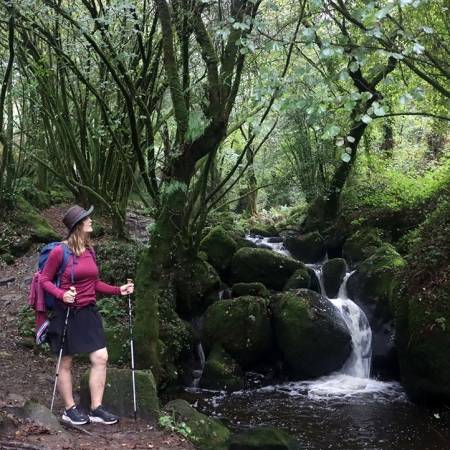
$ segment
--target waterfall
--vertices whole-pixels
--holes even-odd
[[[370,326],[367,318],[364,312],[361,308],[348,298],[347,289],[347,281],[353,272],[347,272],[341,284],[337,298],[329,298],[326,294],[324,286],[322,270],[323,264],[308,264],[307,266],[313,269],[319,279],[321,291],[321,295],[332,303],[338,309],[350,332],[352,341],[352,353],[339,372],[339,373],[362,378],[370,378],[371,354],[371,345],[372,335]]]
[[[348,298],[347,289],[347,281],[353,272],[347,272],[343,280],[336,298],[329,298],[326,294],[323,281],[322,268],[327,258],[320,264],[306,264],[306,266],[312,269],[316,274],[320,283],[321,295],[329,301],[338,309],[350,332],[352,341],[352,353],[338,373],[344,375],[361,378],[370,378],[371,354],[371,345],[372,335],[370,326],[366,316],[360,307]],[[269,248],[284,255],[292,257],[288,250],[284,247],[283,243],[271,238],[266,238],[258,236],[245,236],[249,241],[253,242],[259,247]]]

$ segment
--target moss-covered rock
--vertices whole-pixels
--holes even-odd
[[[201,388],[232,391],[239,390],[244,387],[243,374],[241,369],[234,359],[224,351],[222,347],[216,345],[211,351],[208,356],[200,382]]]
[[[335,306],[317,293],[306,289],[300,289],[295,291],[290,291],[277,295],[272,304],[273,320],[276,339],[284,359],[294,378],[299,379],[317,377],[328,374],[340,368],[351,353],[351,337],[347,326]]]
[[[450,404],[450,258],[450,202],[446,194],[436,209],[420,228],[418,235],[411,247],[411,252],[408,256],[408,264],[399,277],[401,281],[394,302],[397,328],[396,332],[402,381],[410,397],[417,401],[429,403]]]
[[[177,287],[177,311],[183,316],[189,317],[202,314],[210,304],[217,300],[219,291],[221,287],[221,281],[219,276],[213,266],[204,260],[197,258],[192,263],[188,269],[186,267],[178,272]]]
[[[232,262],[232,277],[234,282],[260,282],[271,289],[281,290],[291,275],[298,269],[303,266],[300,262],[286,256],[279,254],[267,249],[255,248],[241,248],[234,254]]]
[[[103,404],[115,413],[124,416],[133,416],[134,405],[130,369],[108,368],[103,400]],[[146,419],[154,419],[158,417],[159,411],[159,403],[155,380],[150,370],[135,370],[137,408],[137,416]],[[90,407],[89,372],[86,372],[82,377],[80,383],[80,401],[83,406],[88,409]]]
[[[329,298],[336,298],[338,294],[341,285],[346,273],[347,269],[347,265],[345,260],[341,258],[335,258],[326,262],[323,267],[323,279],[325,291]]]
[[[232,297],[239,297],[248,295],[267,298],[270,296],[270,291],[265,287],[263,283],[257,282],[251,283],[237,283],[232,286]]]
[[[200,250],[205,252],[208,258],[208,262],[220,273],[224,273],[229,269],[233,255],[237,250],[238,246],[232,237],[226,232],[224,228],[220,226],[216,226],[204,237],[200,244]]]
[[[326,250],[323,238],[319,232],[315,231],[302,235],[290,235],[286,237],[284,242],[286,247],[292,255],[305,263],[313,263],[321,261],[325,256]]]
[[[295,271],[293,275],[289,278],[284,287],[284,290],[294,289],[298,289],[302,288],[309,289],[311,285],[311,277],[305,265]]]
[[[191,432],[189,438],[198,450],[228,450],[228,442],[230,435],[230,431],[218,421],[211,418],[199,412],[184,400],[178,399],[168,402],[164,407],[164,411],[173,416],[176,422],[184,422],[190,428]]]
[[[205,314],[204,323],[204,335],[206,344],[211,348],[216,345],[220,345],[243,367],[248,367],[265,359],[270,355],[272,347],[272,331],[267,300],[259,297],[246,296],[230,300],[218,301],[208,308]]]
[[[282,430],[270,427],[258,427],[260,428],[251,429],[235,435],[230,438],[230,443],[229,450],[300,450],[300,445],[295,439],[286,432]]]
[[[258,224],[259,225],[252,226],[250,229],[250,234],[266,237],[278,236],[278,231],[274,225]]]
[[[364,228],[359,230],[346,240],[343,246],[342,254],[352,268],[354,267],[374,253],[377,249],[383,245],[383,243],[380,237],[380,230],[373,228]]]
[[[394,326],[392,306],[393,293],[397,285],[396,275],[405,267],[405,261],[390,244],[383,244],[368,258],[359,264],[358,268],[348,280],[347,287],[349,296],[361,306],[367,317],[372,330],[372,373],[384,377],[391,377],[397,374],[396,354],[394,342]]]
[[[31,247],[32,245],[32,240],[30,236],[20,236],[12,242],[9,248],[10,253],[14,256],[17,257],[23,256]]]

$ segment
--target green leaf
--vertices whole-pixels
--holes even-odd
[[[351,157],[348,153],[344,152],[341,155],[341,159],[342,161],[347,163],[350,162],[351,158]]]
[[[361,121],[367,124],[369,124],[372,120],[372,119],[369,115],[365,114],[361,117]]]

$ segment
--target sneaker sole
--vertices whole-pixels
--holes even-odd
[[[74,421],[67,416],[63,415],[62,418],[63,421],[69,423],[73,425],[84,425],[89,423],[89,419],[85,421]]]
[[[112,421],[106,421],[103,419],[99,417],[95,416],[89,416],[91,422],[100,423],[108,425],[112,425],[118,423],[119,419],[116,419]]]

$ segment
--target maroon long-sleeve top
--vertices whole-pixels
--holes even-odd
[[[65,270],[62,275],[59,288],[53,282],[62,263],[63,259],[63,249],[61,245],[54,248],[50,253],[41,275],[41,282],[44,289],[61,301],[65,292],[70,289],[71,286],[75,286],[76,290],[75,302],[72,306],[79,307],[83,307],[96,302],[96,293],[111,295],[120,295],[120,287],[112,286],[99,280],[99,271],[94,257],[91,251],[86,250],[79,256],[70,256]],[[74,271],[74,282],[71,281],[72,266]]]

